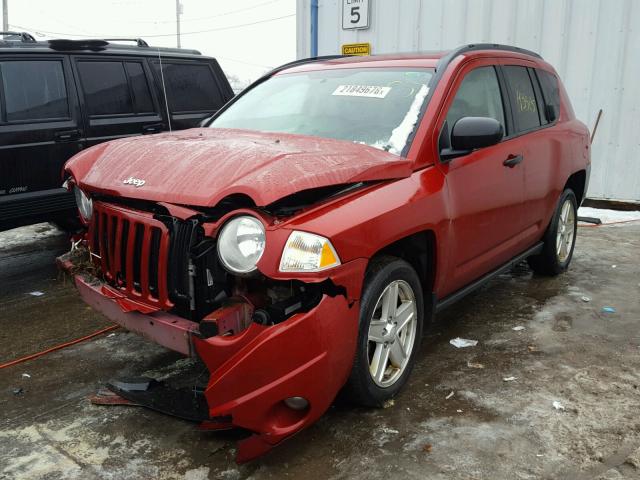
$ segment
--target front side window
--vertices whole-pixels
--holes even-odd
[[[79,73],[89,113],[91,116],[102,115],[129,114],[134,112],[132,100],[123,63],[119,61],[80,61],[78,65]]]
[[[540,119],[535,94],[529,73],[526,67],[516,66],[506,66],[502,68],[509,87],[511,104],[514,115],[514,119],[519,132],[526,131],[540,126]]]
[[[277,75],[254,87],[241,97],[210,124],[211,128],[234,128],[261,131],[309,135],[361,143],[401,155],[418,121],[429,90],[428,85],[433,73],[432,69],[410,70],[371,68],[349,68]]]
[[[31,61],[1,61],[0,66],[4,93],[6,121],[10,122],[17,121],[57,119],[64,119],[69,118],[69,111],[67,93],[62,62],[57,60],[47,61],[43,60]]]
[[[504,112],[500,90],[495,68],[491,66],[480,67],[473,70],[465,76],[457,92],[446,116],[446,120],[449,132],[451,132],[455,124],[460,118],[467,117],[488,117],[496,120],[505,128]]]

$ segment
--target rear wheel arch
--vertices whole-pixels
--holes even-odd
[[[570,175],[563,189],[563,191],[567,189],[571,189],[574,193],[577,201],[577,205],[580,206],[585,197],[586,193],[585,189],[587,176],[586,175],[586,170],[580,170]]]

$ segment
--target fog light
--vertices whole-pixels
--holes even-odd
[[[302,397],[297,396],[295,397],[290,397],[285,399],[284,402],[288,407],[294,410],[303,410],[308,407],[309,403],[306,399]]]

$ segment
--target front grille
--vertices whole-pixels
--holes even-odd
[[[170,245],[170,233],[166,225],[153,217],[151,213],[131,210],[95,201],[93,218],[88,232],[91,251],[95,261],[100,267],[106,282],[124,292],[131,298],[141,301],[146,304],[166,310],[172,309],[173,304],[169,296],[167,281],[167,268]]]

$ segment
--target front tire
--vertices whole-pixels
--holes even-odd
[[[414,269],[406,261],[393,257],[382,257],[373,260],[367,271],[360,309],[360,322],[356,356],[345,390],[351,400],[361,405],[378,407],[396,395],[406,382],[416,360],[422,335],[424,312],[423,294],[419,279]]]
[[[566,189],[561,196],[551,222],[543,239],[544,243],[543,251],[539,254],[528,258],[528,263],[535,272],[544,275],[555,276],[567,270],[573,255],[577,231],[577,201],[574,192],[570,189]]]

